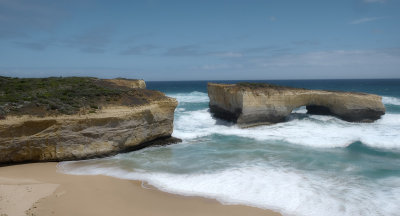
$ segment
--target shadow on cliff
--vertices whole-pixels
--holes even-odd
[[[221,119],[214,116],[210,111],[210,109],[207,110],[207,111],[212,117],[216,122],[215,124],[218,125],[227,126],[229,127],[235,125],[235,122],[233,122]]]

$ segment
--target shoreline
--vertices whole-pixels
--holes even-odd
[[[151,186],[149,190],[141,186],[147,182],[120,179],[101,175],[70,175],[57,172],[57,162],[48,162],[44,163],[37,163],[16,165],[0,167],[0,215],[15,216],[30,215],[28,216],[69,215],[116,215],[163,215],[167,216],[208,215],[252,215],[277,216],[281,214],[272,211],[241,205],[225,205],[213,199],[193,196],[184,196],[161,191]]]

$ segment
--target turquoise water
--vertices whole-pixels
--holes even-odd
[[[189,82],[148,82],[148,88],[160,90],[180,101],[175,113],[174,132],[173,136],[184,139],[182,143],[163,147],[153,147],[134,152],[126,153],[107,158],[73,162],[64,162],[59,165],[61,171],[72,174],[102,174],[127,179],[144,180],[162,190],[178,194],[203,196],[217,199],[226,204],[242,204],[279,211],[286,215],[400,215],[400,80],[311,80],[307,81],[267,81],[277,84],[316,89],[346,90],[381,94],[388,113],[375,123],[349,123],[330,116],[307,115],[304,106],[295,110],[286,122],[269,126],[241,129],[227,122],[213,119],[208,110],[208,100],[205,81]]]

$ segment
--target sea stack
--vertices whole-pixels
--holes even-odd
[[[124,79],[104,80],[93,78],[76,77],[66,78],[23,79],[0,77],[1,84],[12,90],[2,92],[0,127],[0,164],[21,162],[54,161],[85,159],[115,154],[121,152],[133,150],[155,144],[166,144],[180,141],[171,136],[173,129],[174,111],[178,102],[160,92],[145,89],[145,84],[143,80],[128,80]],[[15,101],[7,102],[3,101],[8,97]]]
[[[260,125],[266,125],[285,121],[290,114],[294,109],[305,105],[309,114],[332,115],[349,122],[372,122],[378,119],[385,114],[385,108],[382,102],[382,98],[377,95],[354,92],[346,92],[319,90],[311,90],[273,85],[260,83],[249,83],[227,84],[208,83],[208,91],[210,111],[215,117],[230,121],[237,123],[241,127],[250,127]]]

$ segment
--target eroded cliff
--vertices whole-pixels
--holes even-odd
[[[247,83],[237,84],[224,84],[208,83],[208,93],[210,100],[210,111],[216,117],[235,122],[242,127],[249,127],[258,125],[269,124],[285,121],[286,119],[294,109],[305,105],[309,113],[314,114],[333,115],[350,122],[371,122],[377,120],[386,112],[380,96],[376,95],[361,93],[315,90],[311,90],[278,86],[266,84],[251,84]]]
[[[160,92],[137,88],[125,90],[107,97],[98,96],[99,104],[87,106],[83,103],[77,112],[70,114],[63,114],[50,109],[46,109],[40,105],[31,105],[26,109],[22,109],[21,114],[16,111],[7,113],[0,122],[0,163],[30,162],[37,161],[55,161],[84,159],[115,154],[121,152],[138,149],[150,145],[178,142],[178,139],[171,137],[173,130],[174,111],[177,105],[177,101],[164,95]],[[95,82],[101,82],[101,86],[109,90],[118,90],[118,86],[107,87],[104,80],[95,80]],[[35,108],[42,111],[39,113],[26,114],[29,110]]]

